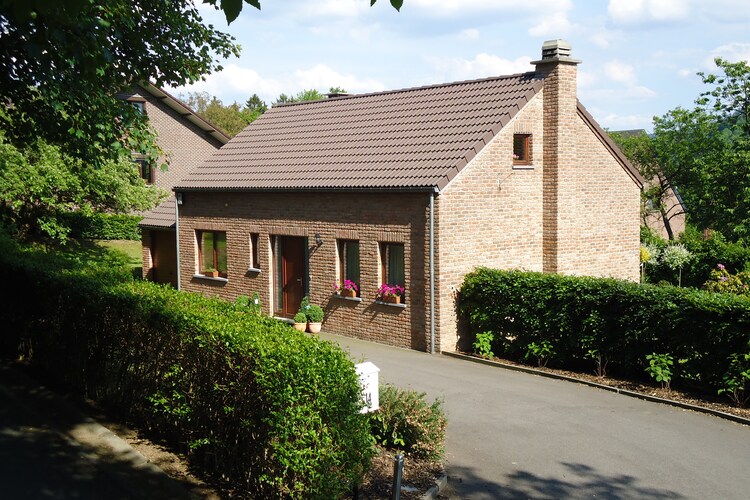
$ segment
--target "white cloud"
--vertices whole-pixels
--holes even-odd
[[[743,61],[750,61],[750,43],[734,42],[716,48],[711,52],[711,56],[705,62],[706,67],[710,69],[715,69],[716,67],[714,59],[718,57],[734,62]]]
[[[649,99],[654,97],[658,94],[656,92],[644,86],[639,85],[635,85],[628,88],[625,92],[624,97],[632,99]]]
[[[518,2],[518,0],[464,0],[460,1],[452,0],[407,0],[404,4],[402,11],[409,10],[413,8],[423,10],[440,17],[461,15],[461,14],[481,12],[488,13],[501,11],[514,12],[535,12],[539,13],[552,11],[569,10],[572,6],[571,0],[538,0],[530,2]]]
[[[592,110],[592,112],[602,126],[610,130],[646,129],[651,129],[652,125],[653,117],[649,115],[637,114],[622,115],[615,113],[608,113],[602,117],[598,115],[597,110]]]
[[[531,58],[523,56],[513,60],[505,59],[492,55],[481,53],[471,60],[456,58],[450,59],[433,57],[426,60],[444,76],[440,81],[473,79],[494,76],[528,72],[533,70],[531,63]]]
[[[557,37],[568,36],[577,28],[569,20],[566,12],[562,11],[557,11],[545,16],[535,25],[528,30],[529,34],[534,37]]]
[[[352,93],[358,93],[380,91],[385,90],[385,86],[380,82],[373,79],[361,79],[353,75],[341,74],[327,66],[322,64],[318,64],[311,68],[304,70],[294,71],[292,84],[293,88],[288,91],[293,94],[300,90],[312,88],[320,90],[326,90],[331,87],[336,86],[341,87]]]
[[[236,101],[242,103],[255,92],[268,103],[272,103],[280,93],[292,95],[302,90],[309,89],[315,89],[324,92],[329,88],[335,86],[341,87],[352,93],[359,93],[381,91],[386,87],[380,82],[370,78],[361,79],[353,75],[342,74],[323,64],[318,64],[310,68],[296,71],[291,74],[282,75],[278,78],[264,78],[256,71],[241,67],[235,64],[228,64],[222,72],[210,75],[203,81],[190,85],[167,90],[177,95],[184,92],[203,91],[217,97],[226,104]]]
[[[459,32],[458,37],[463,40],[467,40],[471,41],[479,39],[480,33],[478,29],[472,28],[468,28],[470,29],[465,29]]]
[[[370,3],[366,1],[356,0],[320,0],[313,2],[305,2],[300,12],[306,17],[322,17],[329,18],[333,17],[348,18],[353,18],[358,17],[370,9]]]
[[[610,0],[608,7],[608,13],[613,22],[617,24],[636,24],[656,22],[665,22],[681,20],[687,18],[690,10],[687,0]]]
[[[637,78],[633,66],[630,65],[617,60],[607,62],[604,66],[604,74],[610,79],[616,82],[628,85],[633,85],[637,82]]]
[[[585,88],[594,87],[598,82],[598,77],[593,73],[582,70],[577,71],[577,84],[579,88]]]

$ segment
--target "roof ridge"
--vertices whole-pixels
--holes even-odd
[[[367,97],[402,93],[439,88],[485,82],[489,81],[520,78],[529,75],[529,80],[538,79],[542,80],[542,77],[534,78],[536,74],[534,70],[528,72],[494,76],[475,79],[461,80],[449,82],[412,87],[407,87],[376,92],[372,92],[328,98],[313,100],[282,103],[274,103],[271,107],[287,107],[346,100]]]

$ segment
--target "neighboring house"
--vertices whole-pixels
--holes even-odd
[[[646,179],[644,185],[641,212],[641,221],[643,225],[648,227],[656,234],[665,239],[674,239],[684,232],[686,220],[686,208],[677,187],[671,185],[670,180],[661,176],[657,176],[652,179]],[[643,129],[613,131],[622,137],[631,137],[648,133]],[[661,199],[661,207],[655,206],[652,200],[648,199],[648,195],[655,191],[659,193],[663,192]]]
[[[456,314],[456,293],[466,273],[479,266],[639,280],[639,213],[642,178],[576,98],[577,63],[565,41],[544,42],[542,58],[531,73],[275,106],[176,184],[181,289],[230,299],[258,292],[264,311],[278,317],[291,318],[304,295],[325,308],[324,330],[417,350],[455,350],[462,340]],[[375,300],[378,288],[384,283],[405,287],[403,304]],[[346,278],[359,284],[357,297],[336,295],[333,286]],[[218,268],[218,277],[211,277],[208,268]]]
[[[119,94],[119,98],[129,101],[144,113],[157,134],[157,142],[165,156],[159,159],[159,165],[168,161],[168,168],[164,171],[157,165],[151,165],[138,153],[134,152],[134,160],[141,175],[147,182],[170,192],[176,182],[194,168],[201,164],[230,139],[225,133],[198,115],[182,102],[156,86],[146,83],[136,86],[128,92]],[[146,214],[141,222],[143,254],[143,275],[148,279],[177,286],[177,261],[175,223],[175,201],[173,196],[158,207]]]

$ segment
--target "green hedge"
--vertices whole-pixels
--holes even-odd
[[[590,370],[595,369],[595,359],[600,355],[616,373],[643,377],[646,356],[654,352],[671,354],[676,361],[673,382],[715,392],[723,377],[729,370],[732,354],[750,352],[750,300],[742,297],[671,287],[659,287],[609,279],[565,276],[481,268],[466,276],[460,292],[460,312],[468,322],[472,334],[489,343],[492,352],[521,361],[536,347],[543,345],[551,347],[550,366]]]
[[[200,465],[254,497],[334,498],[349,490],[368,467],[372,451],[367,417],[359,413],[361,401],[357,375],[347,355],[333,344],[309,337],[278,321],[247,312],[247,308],[145,282],[130,280],[126,265],[112,256],[95,263],[80,257],[45,256],[37,252],[19,253],[13,245],[3,239],[0,243],[0,275],[14,290],[0,304],[5,322],[3,345],[7,348],[19,345],[22,353],[57,378],[174,443],[182,445]]]
[[[139,216],[126,214],[115,214],[99,213],[87,214],[80,212],[68,212],[64,217],[66,223],[71,229],[70,237],[77,238],[111,240],[141,240],[141,232],[138,226],[143,217]]]

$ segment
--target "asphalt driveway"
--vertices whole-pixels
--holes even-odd
[[[449,421],[446,447],[449,484],[455,498],[485,499],[508,498],[686,498],[747,499],[750,494],[750,427],[703,414],[619,395],[579,384],[496,368],[439,355],[431,355],[322,333],[323,338],[337,342],[350,352],[354,360],[370,360],[381,369],[380,381],[427,392],[428,396],[444,398]]]

